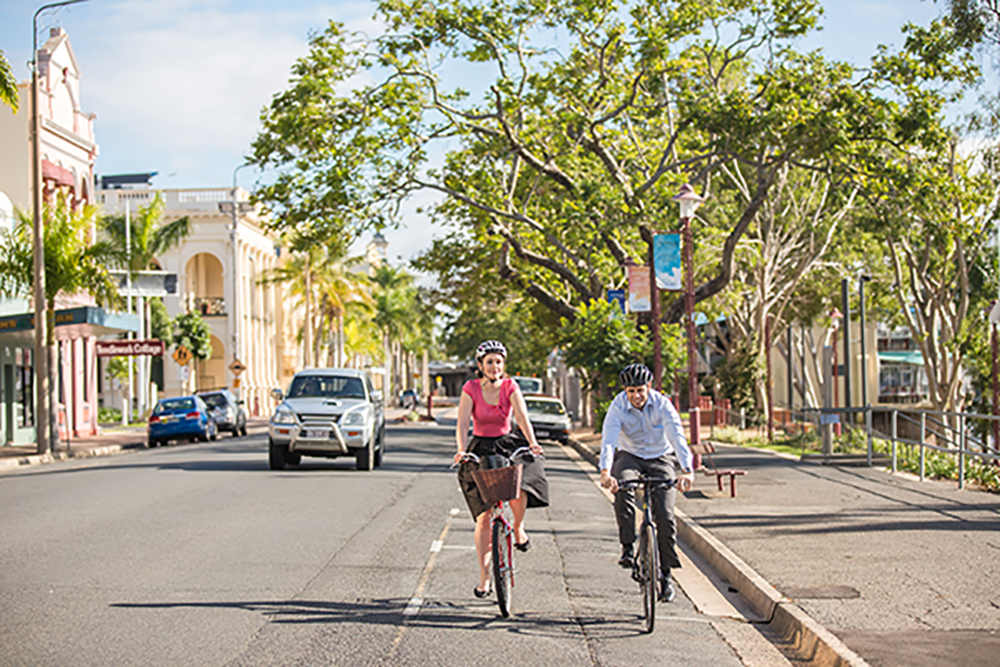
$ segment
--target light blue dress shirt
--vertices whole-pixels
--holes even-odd
[[[692,455],[685,437],[681,420],[671,401],[661,393],[651,389],[647,401],[642,410],[636,409],[628,399],[627,394],[623,391],[616,396],[608,410],[603,423],[600,470],[610,470],[615,450],[619,449],[644,459],[654,459],[667,454],[676,453],[681,470],[690,470],[692,466]]]

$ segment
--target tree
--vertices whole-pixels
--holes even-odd
[[[157,192],[151,202],[130,216],[130,222],[128,232],[129,243],[126,242],[126,219],[124,214],[106,216],[101,219],[101,230],[118,251],[124,267],[126,257],[129,257],[127,269],[134,272],[161,268],[157,262],[157,257],[175,247],[191,234],[192,228],[189,218],[185,216],[165,224],[162,222],[165,205],[161,194]]]
[[[77,208],[71,206],[66,195],[58,194],[43,206],[43,231],[47,333],[46,347],[51,370],[56,368],[57,357],[54,327],[57,298],[72,296],[81,293],[88,293],[100,304],[116,306],[120,304],[116,282],[106,268],[117,260],[116,248],[105,242],[98,242],[91,236],[97,222],[98,208],[92,205],[83,205]],[[16,215],[18,221],[12,230],[0,230],[0,296],[30,298],[33,290],[33,269],[32,216],[18,208]],[[50,443],[57,448],[59,441],[58,420],[50,419],[51,428]],[[58,383],[50,383],[53,399],[50,405],[56,405],[55,393],[58,389]]]
[[[310,54],[296,63],[288,90],[276,96],[262,118],[263,127],[254,144],[253,162],[278,172],[276,183],[257,194],[278,212],[279,225],[295,224],[316,212],[336,230],[356,220],[390,220],[399,201],[421,188],[443,195],[435,214],[461,227],[480,256],[492,262],[495,275],[562,318],[575,319],[579,306],[604,297],[628,259],[646,257],[652,229],[663,228],[664,211],[676,210],[670,199],[682,182],[691,181],[708,193],[720,168],[743,168],[749,196],[725,209],[710,201],[694,227],[697,236],[708,226],[722,232],[723,241],[697,278],[696,300],[700,302],[719,294],[731,280],[738,243],[753,221],[783,169],[793,165],[835,175],[848,167],[859,146],[887,141],[907,142],[922,128],[900,124],[893,104],[882,94],[887,81],[857,75],[852,67],[792,50],[791,41],[814,28],[819,9],[816,1],[726,2],[525,3],[500,0],[485,6],[456,0],[435,5],[399,0],[378,5],[388,33],[370,41],[332,24],[312,40]],[[440,72],[472,71],[483,85],[472,92],[451,84]],[[665,321],[680,322],[684,305],[678,299],[665,308]],[[376,82],[349,90],[346,83],[366,78]]]
[[[17,111],[19,107],[19,95],[16,78],[3,50],[0,50],[0,101],[10,107],[13,111]]]

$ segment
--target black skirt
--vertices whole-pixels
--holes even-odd
[[[527,508],[549,506],[548,484],[542,460],[537,458],[531,461],[523,460],[521,488],[527,495]],[[497,438],[477,436],[473,436],[468,446],[470,451],[481,458],[493,454],[508,456],[520,447],[527,446],[526,440],[508,434]],[[484,501],[475,482],[472,473],[479,466],[475,462],[468,461],[460,465],[458,472],[459,484],[474,519],[492,507]]]

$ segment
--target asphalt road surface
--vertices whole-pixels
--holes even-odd
[[[618,548],[612,508],[585,471],[554,443],[547,446],[552,507],[528,512],[533,549],[518,557],[513,617],[501,619],[493,601],[473,598],[476,573],[471,520],[451,469],[452,430],[422,424],[389,426],[384,466],[372,472],[356,472],[353,459],[304,459],[302,465],[278,473],[267,469],[266,436],[261,435],[33,467],[0,478],[0,665],[626,665],[675,664],[728,666],[744,664],[719,621],[698,613],[682,592],[672,605],[661,606],[653,635],[641,635],[641,597],[627,573],[616,566]]]

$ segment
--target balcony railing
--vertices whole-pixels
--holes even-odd
[[[204,316],[226,316],[225,302],[223,297],[195,297],[192,301],[193,310]]]

